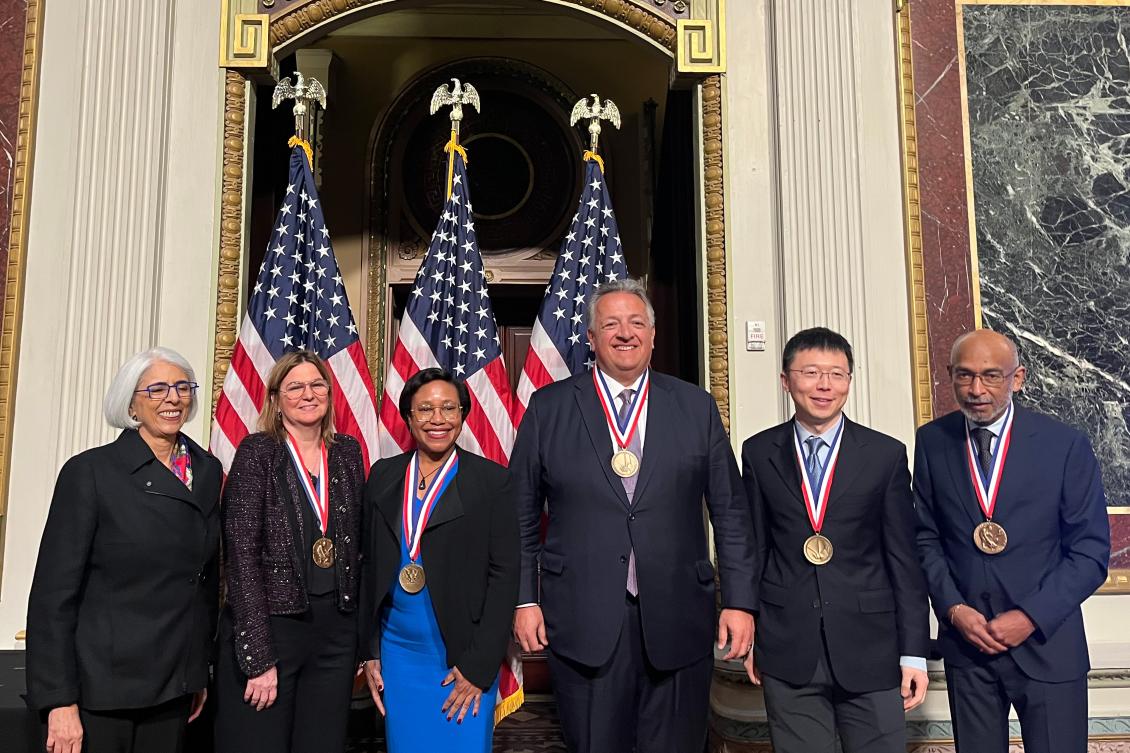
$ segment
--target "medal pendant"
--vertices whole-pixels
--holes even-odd
[[[622,448],[613,455],[611,461],[611,466],[614,472],[622,478],[629,478],[638,474],[640,467],[640,462],[638,457],[628,449]]]
[[[973,540],[976,547],[984,554],[995,555],[1004,551],[1007,545],[1008,538],[1005,529],[999,524],[991,520],[986,520],[975,527],[973,534]]]
[[[312,548],[312,560],[317,567],[324,569],[328,569],[334,566],[335,560],[335,555],[334,544],[332,540],[323,536],[314,541]]]
[[[833,554],[833,546],[829,539],[818,533],[808,537],[804,543],[803,549],[806,560],[812,564],[819,566],[827,564],[832,558]]]
[[[415,594],[420,592],[424,588],[426,580],[424,568],[416,563],[409,563],[402,568],[399,574],[399,583],[403,590],[410,594]]]

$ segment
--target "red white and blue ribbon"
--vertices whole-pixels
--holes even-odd
[[[319,489],[315,490],[308,471],[303,461],[293,437],[288,432],[286,444],[291,456],[299,482],[305,492],[323,536],[328,529],[329,517],[328,486],[328,464],[325,443],[321,442],[320,455]]]
[[[595,367],[592,372],[599,399],[609,425],[620,449],[628,447],[636,430],[648,397],[650,382],[650,370],[645,370],[629,411],[622,425],[619,418],[619,411],[614,408],[614,400],[603,374]]]
[[[987,478],[982,475],[977,457],[977,451],[971,432],[967,432],[967,455],[975,495],[986,519],[992,519],[1005,463],[1009,448],[1014,415],[1011,403],[1000,435]]]
[[[404,540],[408,548],[408,556],[414,563],[419,557],[422,533],[442,491],[452,473],[457,460],[457,451],[453,451],[449,457],[433,478],[424,495],[418,517],[413,528],[412,511],[420,477],[418,453],[414,453],[406,471],[406,475],[402,513]]]
[[[827,505],[833,481],[845,421],[841,418],[840,425],[832,442],[815,490],[808,475],[799,432],[794,425],[794,441],[799,467],[799,474],[801,478],[801,492],[806,504],[806,510],[814,532],[820,533],[827,510]]]

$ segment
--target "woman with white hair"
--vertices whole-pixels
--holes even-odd
[[[103,401],[106,422],[122,430],[115,441],[73,456],[60,470],[43,535],[29,600],[27,626],[27,671],[28,703],[46,717],[46,749],[49,753],[175,751],[182,749],[186,724],[198,715],[205,700],[218,600],[219,499],[222,473],[219,461],[180,431],[196,412],[196,383],[192,366],[175,351],[158,347],[136,354],[119,369]]]

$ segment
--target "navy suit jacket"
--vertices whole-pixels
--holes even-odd
[[[1015,406],[1014,424],[993,517],[1008,533],[1007,549],[997,555],[982,554],[973,543],[973,529],[985,519],[972,488],[966,446],[967,428],[964,416],[957,410],[918,429],[913,480],[918,504],[918,550],[940,625],[939,641],[945,661],[959,667],[987,660],[950,625],[945,615],[954,604],[966,603],[989,617],[1019,607],[1036,624],[1036,633],[1010,652],[1019,667],[1030,678],[1054,683],[1082,677],[1090,668],[1080,604],[1105,581],[1110,548],[1109,527],[1099,467],[1088,439],[1080,432],[1050,417]]]
[[[802,546],[813,531],[800,490],[800,473],[795,449],[793,420],[770,428],[748,439],[743,446],[743,474],[757,532],[759,568],[757,584],[760,610],[756,640],[758,669],[797,686],[810,682],[825,641],[833,672],[841,687],[859,693],[898,687],[901,681],[900,655],[924,657],[929,651],[929,611],[926,586],[915,552],[915,514],[906,451],[903,443],[844,418],[844,428],[822,532],[833,544],[833,557],[826,565],[814,566],[805,559]]]
[[[633,501],[630,506],[620,478],[611,470],[612,442],[591,374],[587,372],[537,390],[520,426],[510,465],[522,533],[522,566],[519,603],[540,602],[553,652],[587,666],[602,666],[612,654],[623,622],[629,551],[635,550],[640,609],[648,660],[659,670],[673,670],[710,655],[715,634],[715,576],[709,550],[702,504],[705,499],[714,528],[723,606],[753,611],[753,529],[737,466],[713,398],[698,387],[652,370],[642,464]],[[544,547],[539,533],[544,501],[549,513]]]

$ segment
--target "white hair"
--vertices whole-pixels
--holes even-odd
[[[656,321],[655,311],[644,286],[639,280],[630,277],[620,280],[609,281],[602,283],[593,293],[589,300],[586,312],[587,326],[591,331],[598,301],[605,296],[617,293],[626,293],[634,295],[641,299],[645,305],[648,320],[651,327],[655,327]]]
[[[109,425],[121,429],[139,429],[140,423],[130,415],[130,407],[136,390],[140,388],[139,382],[144,374],[154,363],[165,362],[182,369],[191,383],[196,381],[194,371],[187,359],[172,349],[158,346],[139,352],[127,360],[120,368],[114,377],[104,397],[103,404],[104,417]],[[191,420],[196,414],[198,401],[194,397],[189,407],[186,420]]]

